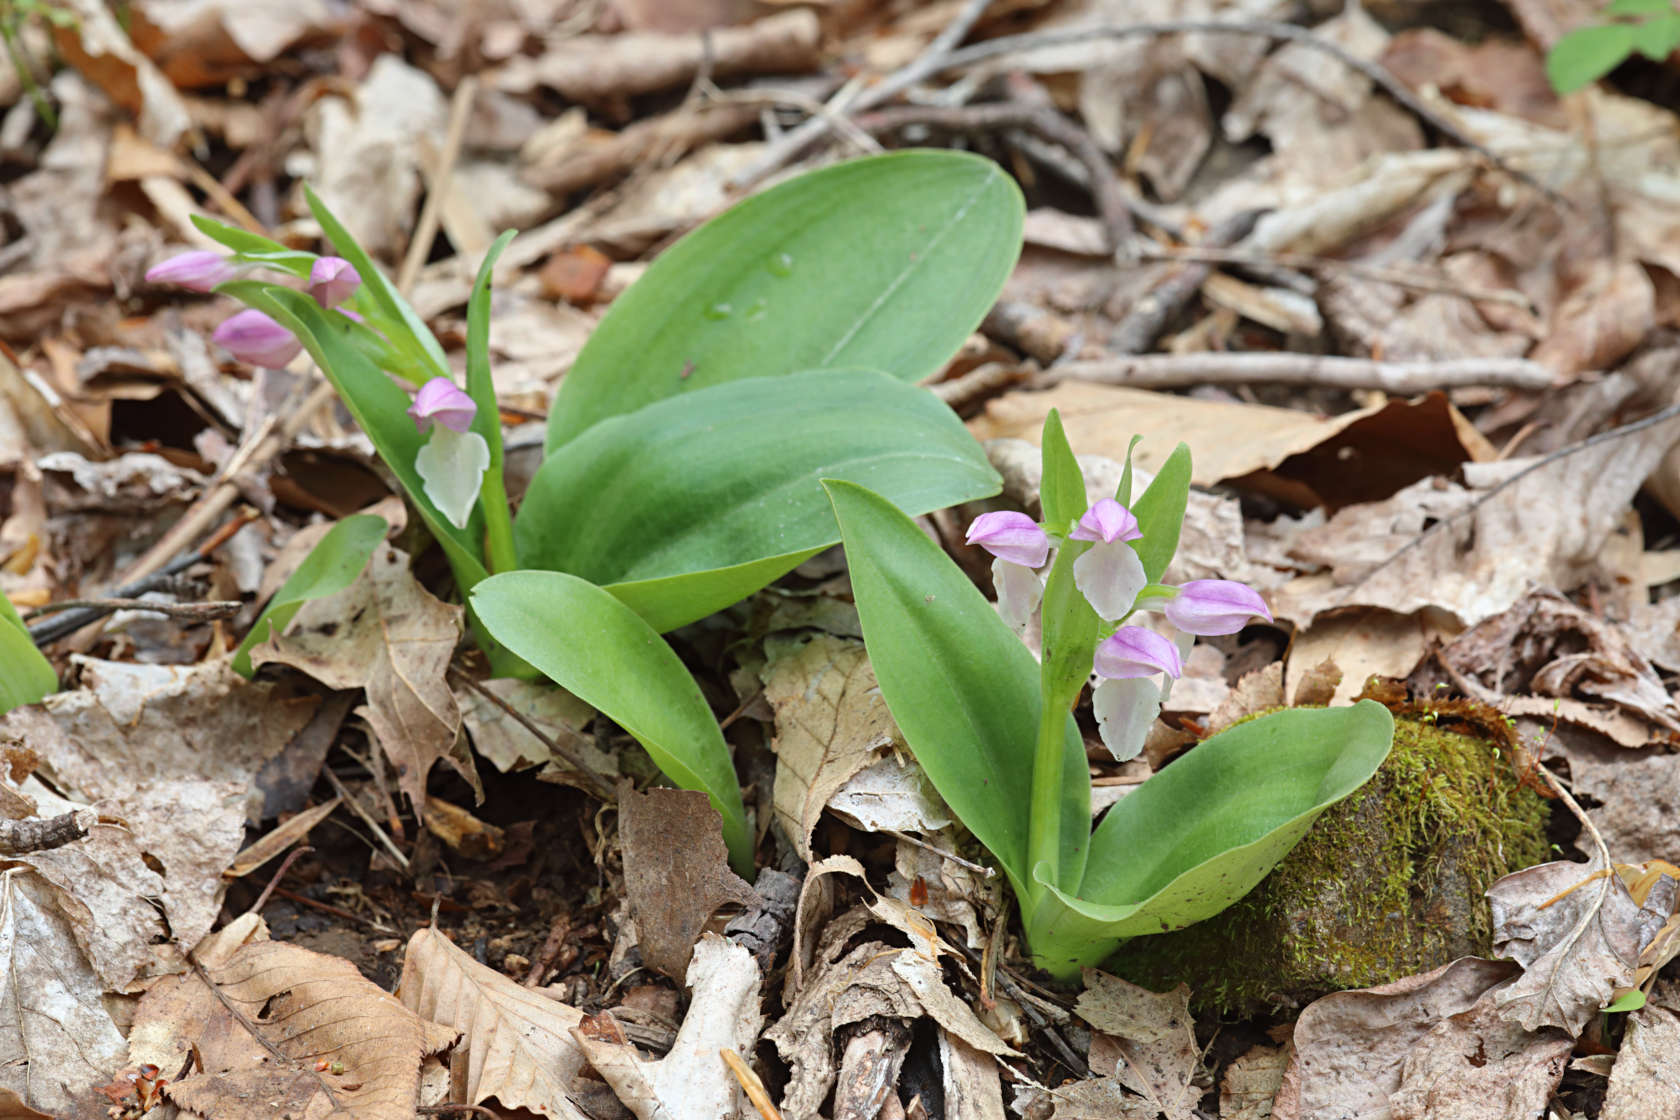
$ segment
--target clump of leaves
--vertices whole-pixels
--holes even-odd
[[[1636,52],[1660,64],[1680,46],[1680,14],[1671,0],[1614,0],[1603,12],[1604,22],[1580,27],[1563,36],[1547,55],[1546,66],[1548,77],[1556,93],[1566,94],[1582,88],[1603,77]]]

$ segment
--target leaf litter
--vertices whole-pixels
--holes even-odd
[[[1381,6],[1328,15],[1311,32],[1333,51],[1247,32],[1104,38],[1104,29],[1148,20],[1289,18],[1279,5],[1119,5],[1102,0],[746,11],[739,5],[520,3],[462,22],[432,4],[129,5],[126,27],[97,4],[47,4],[75,22],[32,15],[0,71],[0,590],[25,611],[126,583],[172,522],[207,509],[228,466],[243,512],[229,541],[135,598],[243,603],[230,623],[127,611],[50,645],[65,691],[0,717],[9,818],[31,820],[91,804],[101,818],[83,841],[6,857],[7,1091],[62,1116],[160,1096],[200,1116],[332,1109],[410,1116],[452,1045],[464,1103],[558,1115],[930,1115],[1513,1116],[1647,1117],[1674,1109],[1675,788],[1676,423],[1628,424],[1669,405],[1676,303],[1673,117],[1631,71],[1561,101],[1544,85],[1543,51],[1595,10],[1510,3],[1518,31],[1422,26]],[[970,41],[1071,30],[1084,39],[1010,53],[993,86],[961,67],[935,79],[957,120],[879,139],[977,147],[1020,175],[1035,207],[1007,303],[939,388],[991,445],[1013,507],[1033,509],[1039,421],[1057,406],[1077,450],[1116,461],[1135,430],[1146,471],[1184,438],[1198,467],[1177,578],[1239,578],[1264,588],[1281,626],[1202,646],[1140,761],[1095,765],[1098,795],[1118,797],[1212,728],[1284,698],[1348,698],[1373,675],[1408,680],[1416,698],[1474,697],[1510,717],[1527,758],[1568,779],[1604,849],[1554,810],[1555,861],[1488,885],[1496,935],[1487,954],[1245,1023],[1222,1021],[1197,992],[1154,994],[1102,972],[1059,992],[1024,975],[998,879],[919,779],[873,684],[839,567],[813,568],[679,639],[729,730],[770,863],[805,876],[797,905],[779,909],[726,870],[693,796],[626,792],[614,814],[586,793],[653,778],[618,729],[557,689],[493,680],[457,651],[466,621],[419,536],[394,536],[352,588],[303,607],[245,682],[224,661],[309,539],[388,492],[345,416],[313,411],[280,449],[240,456],[301,402],[296,374],[245,375],[206,347],[212,302],[171,300],[139,278],[206,213],[313,247],[294,184],[309,178],[411,291],[452,353],[477,254],[504,224],[523,228],[498,276],[497,386],[515,457],[602,309],[665,241],[719,210],[772,157],[818,98],[846,117],[848,66],[879,75],[924,58],[953,26]],[[1036,106],[1089,138],[1100,165],[1030,129],[985,126],[975,98]],[[1118,261],[1105,248],[1104,197],[1126,199],[1136,224]],[[464,146],[447,156],[448,110],[469,76],[479,83]],[[772,967],[723,937],[738,904]],[[251,872],[306,835],[319,851],[289,853],[269,892]],[[403,1040],[375,1052],[348,1023],[364,1014]],[[1418,103],[1400,101],[1346,59],[1383,67]],[[1259,205],[1249,232],[1217,245],[1212,230]],[[1599,1009],[1633,992],[1644,1006],[1606,1016]],[[316,1024],[307,1044],[278,1022]]]

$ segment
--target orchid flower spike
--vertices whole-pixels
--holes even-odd
[[[1170,623],[1182,631],[1199,636],[1229,635],[1238,632],[1256,616],[1271,622],[1273,616],[1258,592],[1242,583],[1225,580],[1196,580],[1179,586],[1178,594],[1163,605],[1162,612]]]
[[[218,285],[236,276],[239,270],[225,257],[215,252],[206,250],[192,250],[175,255],[155,265],[146,272],[145,278],[149,283],[174,285],[198,292],[210,292]]]
[[[253,365],[274,369],[283,368],[302,351],[302,346],[288,330],[263,312],[248,308],[237,313],[222,322],[212,334],[212,339],[239,360]]]
[[[1172,640],[1152,630],[1139,626],[1123,626],[1097,646],[1094,658],[1094,671],[1102,678],[1112,680],[1146,677],[1162,671],[1174,679],[1182,674],[1182,664],[1179,652]]]
[[[415,422],[419,431],[424,434],[434,422],[456,433],[466,433],[476,414],[477,406],[470,396],[460,389],[448,377],[438,376],[426,382],[418,391],[407,413]]]
[[[361,278],[354,266],[342,258],[329,256],[317,259],[312,266],[309,279],[308,291],[322,307],[331,308],[349,298],[361,284]]]
[[[1113,498],[1104,498],[1085,511],[1069,535],[1070,539],[1093,542],[1092,546],[1074,562],[1075,584],[1100,617],[1109,620],[1121,619],[1132,609],[1137,596],[1148,583],[1140,558],[1127,542],[1142,538],[1142,533],[1135,515]]]

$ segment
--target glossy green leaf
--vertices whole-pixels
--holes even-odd
[[[1636,30],[1635,47],[1639,52],[1654,61],[1663,63],[1676,49],[1680,49],[1680,13],[1671,12],[1646,21]]]
[[[1082,471],[1068,442],[1057,410],[1053,408],[1046,414],[1041,437],[1041,475],[1040,498],[1046,526],[1056,534],[1067,534],[1088,507]]]
[[[521,571],[492,576],[474,587],[471,600],[480,620],[497,640],[562,687],[596,708],[635,737],[667,776],[682,788],[704,791],[723,818],[725,839],[736,871],[752,879],[752,840],[729,752],[716,720],[692,677],[672,649],[639,616],[602,589],[578,577],[559,572]]]
[[[1624,993],[1602,1009],[1606,1013],[1618,1013],[1631,1012],[1643,1008],[1647,1001],[1645,993],[1637,988]]]
[[[344,518],[327,531],[271,599],[235,652],[231,665],[234,671],[248,678],[254,674],[249,651],[274,633],[282,631],[305,602],[335,593],[349,586],[365,567],[374,550],[385,537],[388,527],[384,519],[375,515],[359,514]]]
[[[483,515],[475,510],[465,530],[457,529],[426,496],[424,483],[414,468],[415,458],[426,440],[406,412],[412,398],[350,340],[355,325],[340,315],[326,311],[305,293],[254,282],[233,282],[220,289],[267,313],[289,329],[303,344],[405,490],[447,556],[464,591],[486,575],[480,545],[483,535]]]
[[[514,528],[519,555],[526,566],[570,572],[620,593],[660,632],[729,606],[840,538],[820,478],[843,478],[875,489],[914,515],[998,492],[1001,481],[959,419],[934,395],[881,373],[852,370],[730,382],[604,421],[548,456],[528,490]]]
[[[1192,470],[1191,454],[1186,444],[1180,443],[1161,466],[1153,479],[1132,509],[1139,522],[1142,537],[1133,543],[1150,583],[1160,580],[1176,551],[1186,510]]]
[[[1037,667],[1031,654],[954,562],[903,513],[884,498],[848,481],[825,482],[843,536],[851,580],[869,656],[885,699],[911,751],[946,803],[998,860],[1020,899],[1028,899],[1028,816],[1035,741],[1041,706]],[[1089,778],[1083,743],[1071,714],[1065,718],[1061,864],[1067,869],[1082,866],[1089,843]]]
[[[1393,717],[1383,705],[1369,699],[1347,708],[1281,710],[1237,725],[1206,740],[1153,776],[1109,811],[1093,835],[1083,881],[1076,895],[1050,889],[1025,923],[1036,962],[1058,976],[1075,976],[1081,966],[1098,964],[1127,938],[1181,928],[1217,914],[1252,889],[1299,841],[1322,811],[1353,792],[1373,775],[1390,752]]]
[[[1673,10],[1673,0],[1613,0],[1604,10],[1604,15],[1660,15]]]
[[[306,251],[290,249],[278,242],[258,234],[196,214],[189,217],[198,230],[244,258],[260,261],[269,267],[301,277],[308,275],[317,255]]]
[[[727,382],[815,369],[866,366],[914,383],[937,371],[981,320],[1001,289],[1019,253],[1023,215],[1020,191],[994,162],[949,151],[906,151],[842,163],[799,177],[745,200],[684,238],[656,259],[642,277],[615,300],[561,384],[551,408],[546,447],[554,450],[608,417]]]
[[[0,712],[38,701],[58,690],[59,684],[55,671],[36,646],[8,598],[0,593]]]
[[[1566,94],[1582,88],[1607,74],[1628,57],[1635,45],[1635,29],[1629,24],[1608,24],[1578,28],[1559,39],[1546,58],[1546,71],[1553,88],[1560,94]]]
[[[434,376],[449,376],[449,366],[443,349],[425,323],[370,256],[306,184],[305,193],[310,209],[337,255],[350,262],[362,279],[362,286],[357,293],[358,302],[365,300],[370,313],[404,329],[386,331],[389,341],[414,364],[412,369],[392,369],[393,373],[422,382]]]
[[[485,439],[490,455],[490,462],[484,476],[481,493],[487,528],[487,549],[493,570],[513,570],[519,566],[512,538],[511,521],[503,477],[503,455],[502,427],[489,356],[489,342],[491,319],[491,284],[495,263],[516,234],[510,229],[498,237],[485,254],[469,299],[466,347],[466,371],[467,391],[478,407],[471,429]]]

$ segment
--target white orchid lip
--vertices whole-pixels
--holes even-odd
[[[1040,568],[1048,558],[1050,544],[1048,536],[1038,524],[1025,514],[1012,511],[998,511],[980,515],[970,525],[966,537],[967,543],[979,546],[998,559],[1029,568]]]

